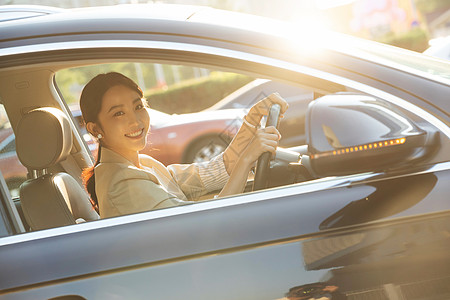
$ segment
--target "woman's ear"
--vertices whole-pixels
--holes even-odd
[[[89,122],[86,124],[86,128],[89,133],[95,137],[98,137],[99,134],[102,134],[101,129],[100,131],[98,125],[92,122]]]

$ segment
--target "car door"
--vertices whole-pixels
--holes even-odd
[[[362,175],[294,186],[192,205],[6,237],[1,238],[1,270],[2,295],[7,299],[48,299],[61,296],[76,295],[82,299],[146,299],[151,298],[186,299],[279,299],[305,293],[327,297],[345,296],[351,299],[403,299],[430,299],[448,296],[449,261],[447,251],[449,244],[449,213],[437,211],[436,199],[448,193],[449,170],[441,167],[426,172],[393,178]],[[411,192],[405,187],[416,185]]]

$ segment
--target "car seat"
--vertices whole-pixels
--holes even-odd
[[[99,216],[91,205],[88,194],[72,176],[64,172],[58,172],[50,173],[49,170],[56,170],[69,155],[72,148],[72,133],[69,121],[64,113],[56,108],[46,107],[31,110],[22,117],[18,124],[16,132],[16,150],[20,161],[29,171],[29,178],[20,187],[20,201],[25,218],[32,231],[74,224],[84,221],[98,220]]]

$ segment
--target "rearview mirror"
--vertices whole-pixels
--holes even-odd
[[[342,175],[368,171],[379,171],[389,167],[397,167],[426,156],[426,145],[430,139],[430,134],[417,126],[410,119],[387,102],[367,95],[343,93],[324,96],[311,102],[307,110],[306,123],[306,130],[308,149],[308,154],[305,159],[316,176]]]

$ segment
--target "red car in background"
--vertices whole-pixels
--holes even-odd
[[[166,165],[176,163],[188,163],[205,161],[210,159],[223,151],[237,132],[242,123],[242,119],[245,114],[245,109],[230,109],[214,111],[208,111],[188,114],[170,115],[150,109],[150,129],[147,146],[141,152],[149,155],[164,163]]]

